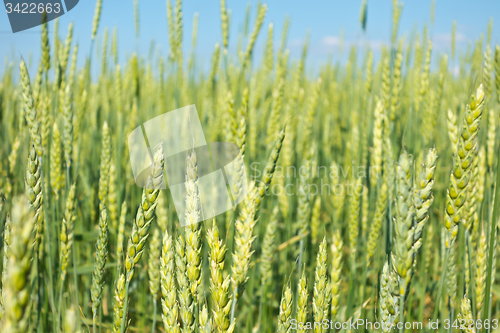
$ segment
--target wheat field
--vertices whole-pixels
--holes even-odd
[[[25,59],[8,59],[0,85],[0,188],[1,269],[0,332],[306,332],[418,332],[500,332],[500,272],[497,265],[500,212],[499,118],[500,114],[500,47],[491,43],[492,21],[483,23],[485,33],[460,53],[456,46],[456,24],[451,27],[451,52],[434,52],[427,26],[409,37],[398,30],[403,3],[393,0],[392,41],[378,54],[367,45],[352,45],[346,62],[327,62],[317,70],[308,69],[308,41],[304,43],[301,57],[293,60],[287,47],[289,20],[279,32],[264,24],[267,5],[250,6],[236,55],[229,52],[230,13],[225,0],[220,0],[221,41],[214,46],[209,71],[199,70],[196,53],[183,54],[183,42],[196,47],[197,16],[191,38],[183,35],[182,0],[167,1],[169,55],[152,60],[135,53],[119,63],[117,31],[99,26],[102,0],[97,0],[89,50],[81,50],[73,39],[73,24],[59,34],[58,20],[42,25],[40,62],[30,74]],[[200,223],[198,157],[194,149],[185,153],[186,211],[181,224],[169,188],[161,189],[167,167],[161,146],[153,151],[153,162],[144,190],[135,184],[127,143],[128,133],[151,118],[194,103],[208,142],[236,142],[243,162],[235,190],[241,194],[247,181],[249,189],[243,202],[226,212]],[[266,42],[261,60],[255,62],[254,47],[258,38]],[[360,23],[364,30],[367,12],[366,1],[362,3]],[[84,67],[77,66],[77,58],[85,59]],[[135,31],[141,23],[136,14]]]

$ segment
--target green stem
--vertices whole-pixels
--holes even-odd
[[[447,265],[449,253],[449,248],[447,248],[445,253],[443,269],[439,283],[438,293],[437,293],[435,306],[433,316],[433,321],[436,321],[439,311],[439,307],[442,295],[443,287],[445,278],[446,278],[447,269]]]
[[[404,323],[405,319],[404,312],[404,307],[405,295],[404,293],[399,295],[399,318],[400,316],[399,322],[402,324],[400,329],[399,330],[400,333],[402,333],[404,330]],[[405,285],[404,279],[400,277],[400,285]],[[405,290],[406,288],[407,287],[403,288]]]
[[[155,297],[153,300],[153,318],[152,331],[150,332],[155,333],[156,320],[157,306],[157,300]]]
[[[58,308],[60,313],[59,312],[58,321],[58,329],[62,329],[62,324],[61,326],[62,320],[62,310],[61,312],[62,306],[62,298],[63,292],[64,280],[61,279],[60,283],[59,292]]]
[[[471,244],[470,237],[468,230],[465,231],[466,237],[466,245],[467,249],[466,250],[468,254],[469,266],[469,274],[470,278],[469,287],[469,293],[468,297],[471,301],[471,306],[472,310],[473,318],[476,318],[476,309],[475,305],[476,301],[474,294],[475,279],[474,267],[473,265]]]
[[[495,185],[495,190],[493,198],[495,199],[492,218],[490,220],[491,228],[489,234],[489,243],[488,264],[486,280],[485,300],[484,309],[489,309],[491,304],[489,295],[491,294],[491,285],[493,270],[493,256],[495,249],[495,233],[497,222],[499,217],[500,195],[500,163],[498,163],[497,168],[497,177]],[[483,320],[488,319],[488,311],[484,311]]]
[[[73,268],[74,286],[75,290],[75,294],[76,304],[78,308],[80,307],[79,303],[78,288],[77,274],[76,267],[76,259],[75,246],[75,242],[73,242],[72,245],[72,250],[73,262],[72,264]],[[80,316],[75,316],[77,317],[77,322],[79,328],[80,326],[79,327],[80,322]]]
[[[448,329],[448,332],[450,333],[452,332],[452,328],[454,320],[454,308],[451,296],[449,300],[450,312],[450,325]]]
[[[257,327],[261,330],[262,330],[262,325],[261,327],[262,321],[262,317],[265,312],[264,311],[265,302],[264,301],[266,291],[266,287],[265,289],[267,283],[263,283],[261,286],[261,297],[259,306],[258,323]]]
[[[46,219],[46,214],[44,214],[44,232],[46,236],[47,240],[48,253],[47,254],[48,266],[49,280],[50,282],[47,287],[54,322],[58,322],[55,319],[59,317],[57,311],[58,311],[54,303],[54,292],[52,287],[53,285],[53,274],[52,269],[53,269],[51,256],[51,250],[50,243],[51,245],[50,236],[50,231],[49,231]],[[48,200],[47,199],[45,187],[44,176],[43,171],[41,175],[42,191],[43,197],[45,198],[44,203],[43,209],[48,213],[47,204]],[[40,156],[40,164],[42,168],[43,166],[42,159]]]
[[[96,333],[97,332],[96,325],[97,318],[96,317],[96,312],[97,308],[96,310],[94,306],[93,309],[93,333]]]
[[[234,289],[233,296],[233,301],[231,307],[230,323],[232,323],[234,321],[235,315],[236,304],[238,299],[238,287],[237,285]],[[122,331],[121,333],[123,333]]]
[[[299,249],[298,266],[298,270],[297,281],[300,281],[302,272],[303,264],[304,241],[303,235],[300,241]],[[298,298],[297,296],[294,303],[293,313],[294,312],[296,312],[298,300]],[[298,297],[299,286],[297,285],[297,295]]]
[[[125,296],[124,300],[123,313],[121,326],[120,333],[124,333],[125,332],[126,322],[128,307],[128,302],[129,290],[130,280],[127,276],[127,280],[125,288]]]

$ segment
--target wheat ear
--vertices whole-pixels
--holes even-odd
[[[338,229],[333,236],[333,241],[331,246],[332,256],[331,279],[331,291],[332,295],[331,300],[331,316],[333,320],[336,317],[338,312],[340,300],[341,287],[342,277],[342,250],[343,244],[341,235]]]
[[[21,58],[20,67],[20,80],[24,105],[26,112],[26,120],[28,124],[31,138],[38,155],[41,157],[42,155],[42,150],[40,130],[40,124],[37,118],[37,113],[35,108],[35,104],[31,87],[30,80],[25,61]]]
[[[251,247],[254,240],[253,231],[256,222],[255,217],[258,208],[262,199],[264,198],[271,183],[285,136],[284,128],[278,135],[273,149],[268,160],[261,182],[250,190],[246,200],[245,205],[235,223],[236,232],[235,241],[235,250],[233,260],[232,273],[231,277],[233,286],[234,298],[236,300],[238,296],[237,288],[247,280],[247,275],[249,263],[252,255]],[[235,303],[232,304],[234,309]]]
[[[118,267],[117,271],[121,273],[121,268],[123,264],[123,245],[125,233],[125,226],[127,211],[127,203],[125,200],[122,204],[121,209],[118,229],[117,242],[116,246],[117,256],[117,263]]]
[[[291,289],[289,285],[287,285],[281,299],[278,318],[278,328],[277,333],[287,333],[291,332],[291,322],[290,322],[292,314],[292,301],[293,295]]]
[[[94,40],[98,27],[100,21],[100,17],[102,6],[102,0],[97,0],[96,3],[92,27],[92,30],[91,39]]]
[[[315,278],[313,300],[313,309],[314,321],[321,324],[326,317],[328,312],[327,289],[327,263],[326,238],[323,239],[319,247],[319,251],[317,257],[316,267],[315,272]],[[314,333],[323,332],[322,325],[315,325],[314,329]]]
[[[26,202],[26,197],[17,197],[13,199],[12,212],[12,224],[11,243],[8,260],[6,283],[3,287],[3,298],[9,302],[5,302],[5,312],[2,324],[2,332],[11,333],[17,333],[24,332],[28,327],[29,318],[30,288],[29,278],[32,259],[32,233],[35,221],[33,214]]]
[[[476,332],[471,308],[471,303],[466,294],[465,294],[461,302],[461,312],[457,315],[458,322],[463,323],[465,323],[465,325],[460,324],[460,328],[463,333],[474,333]]]
[[[1,279],[3,289],[0,289],[0,321],[3,319],[5,306],[4,300],[5,298],[5,287],[7,283],[8,262],[10,254],[10,248],[12,240],[11,237],[12,232],[11,229],[11,222],[10,215],[7,215],[4,227],[4,232],[3,239],[4,237],[3,250],[3,263],[2,267],[3,267]]]
[[[120,332],[124,333],[127,319],[128,298],[129,286],[134,274],[135,266],[141,258],[146,245],[147,239],[149,235],[149,228],[155,216],[155,210],[158,203],[158,197],[160,193],[160,189],[163,184],[163,175],[164,157],[162,147],[159,146],[154,155],[151,171],[144,189],[142,195],[141,203],[137,211],[136,217],[128,243],[125,261],[126,275],[126,285],[125,290],[124,313]]]
[[[175,246],[175,252],[176,274],[178,289],[178,295],[181,321],[183,325],[182,332],[194,332],[195,329],[194,310],[195,309],[191,290],[190,288],[189,279],[187,275],[187,258],[185,248],[186,246],[185,241],[181,235],[178,236]]]
[[[155,332],[156,323],[156,319],[157,303],[159,295],[160,287],[160,255],[161,241],[160,230],[157,228],[155,228],[150,244],[149,252],[148,265],[149,289],[153,299],[154,307],[153,320],[152,331]]]
[[[126,276],[127,282],[130,282],[133,276],[135,266],[142,256],[149,234],[149,228],[155,216],[155,210],[158,202],[158,198],[163,180],[163,167],[164,161],[162,148],[160,147],[155,153],[151,173],[148,179],[145,189],[143,190],[141,203],[137,211],[136,217],[128,243],[125,263],[126,271]]]
[[[456,238],[458,231],[458,225],[463,217],[463,206],[467,199],[467,188],[471,174],[471,167],[475,153],[477,149],[477,139],[484,101],[484,91],[481,84],[475,93],[471,97],[470,105],[466,106],[461,135],[458,140],[454,162],[453,170],[450,176],[450,184],[447,194],[447,198],[445,220],[445,225],[448,230],[446,241],[446,246],[449,248]]]
[[[413,199],[415,210],[415,216],[413,238],[414,258],[422,245],[422,233],[429,217],[428,211],[434,200],[432,191],[434,183],[434,178],[437,161],[437,150],[434,148],[430,148],[426,157],[425,164],[423,165],[422,170],[416,181],[415,188],[415,194]],[[413,261],[413,266],[417,265],[415,258]]]
[[[388,191],[386,181],[385,182],[386,177],[384,177],[384,181],[381,186],[379,193],[376,204],[375,212],[373,218],[371,227],[368,235],[368,239],[366,247],[366,263],[368,267],[371,263],[371,259],[375,253],[375,250],[377,246],[381,228],[384,221],[386,211],[387,201],[387,193]]]
[[[267,225],[263,240],[262,246],[261,263],[260,267],[261,277],[262,284],[264,285],[272,280],[273,275],[273,271],[274,253],[276,249],[276,234],[278,222],[280,208],[276,205],[273,209],[271,219]]]
[[[304,326],[307,321],[307,316],[308,308],[307,310],[308,302],[308,297],[307,282],[305,274],[305,269],[302,270],[302,275],[299,281],[297,291],[298,289],[298,295],[296,315],[296,319],[299,324],[298,332],[306,332]]]
[[[162,316],[165,329],[167,333],[180,333],[180,328],[178,323],[179,307],[177,299],[175,282],[174,249],[172,238],[166,231],[163,237],[162,251],[160,263],[160,276],[162,299]]]
[[[185,234],[187,265],[187,276],[189,280],[191,292],[194,300],[197,304],[198,298],[198,293],[197,291],[202,279],[201,272],[201,266],[202,262],[201,251],[202,246],[201,239],[201,223],[199,223],[201,216],[199,191],[198,186],[197,163],[197,157],[194,149],[186,158],[187,167],[186,174],[186,210],[185,217],[186,221]]]
[[[317,244],[320,226],[321,220],[320,222],[321,214],[321,197],[322,196],[318,195],[315,200],[313,206],[311,217],[311,236],[312,244],[315,245]]]
[[[36,235],[34,246],[36,247],[42,245],[43,233],[44,214],[43,207],[43,197],[41,177],[42,171],[42,167],[36,149],[31,146],[27,163],[25,183],[26,181],[26,189],[28,200],[32,208],[35,213],[34,218],[34,228]],[[41,248],[36,250],[41,250]]]
[[[476,262],[477,262],[475,282],[476,280],[476,308],[477,318],[481,318],[482,314],[484,298],[490,295],[485,295],[486,281],[487,266],[488,262],[487,254],[488,248],[487,238],[483,230],[480,239],[479,246],[477,252],[477,257]]]
[[[65,211],[62,222],[60,235],[61,241],[60,255],[61,267],[61,281],[65,280],[66,276],[70,253],[73,242],[73,232],[75,216],[74,214],[75,204],[75,184],[73,184],[70,189],[66,201],[66,206]]]
[[[119,333],[121,327],[123,316],[123,312],[125,296],[125,278],[124,274],[121,274],[116,284],[116,287],[114,295],[115,302],[113,306],[114,311],[113,318],[113,326],[112,333]]]
[[[98,194],[99,198],[99,209],[101,210],[107,208],[108,202],[109,180],[110,164],[111,150],[109,129],[107,123],[108,122],[104,122],[102,130],[102,142],[101,159],[99,181],[99,190]]]
[[[382,331],[385,333],[390,333],[392,330],[392,326],[396,318],[398,312],[398,308],[397,297],[393,295],[393,286],[397,283],[394,275],[394,271],[389,267],[389,263],[387,261],[383,268],[382,274],[380,280],[379,305],[379,320],[381,321]]]
[[[230,276],[223,277],[224,260],[226,252],[226,248],[222,240],[219,239],[219,231],[215,219],[214,219],[212,228],[207,233],[207,239],[210,249],[209,255],[210,279],[210,291],[212,296],[213,306],[213,321],[218,333],[230,333],[234,331],[236,321],[230,322],[229,315],[232,302],[229,297]]]
[[[104,279],[104,270],[107,258],[108,250],[107,252],[108,232],[108,225],[106,209],[105,208],[100,211],[99,222],[99,228],[98,237],[96,245],[96,252],[94,260],[94,268],[92,278],[91,292],[92,300],[92,307],[94,328],[97,323],[99,306],[100,306],[102,298],[102,291],[104,284],[103,277]]]
[[[56,123],[54,123],[52,134],[52,143],[50,153],[50,181],[52,189],[55,195],[56,201],[59,197],[59,191],[63,188],[64,184],[64,173],[62,172],[61,151],[61,137]]]
[[[394,235],[392,251],[392,262],[394,270],[399,278],[399,294],[404,297],[407,286],[410,282],[412,265],[415,249],[413,242],[408,240],[414,240],[415,231],[414,227],[415,209],[413,203],[413,194],[414,188],[412,172],[412,156],[403,151],[400,157],[396,170],[397,175],[396,188],[396,210],[394,220]]]

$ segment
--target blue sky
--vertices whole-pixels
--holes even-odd
[[[353,43],[365,43],[369,41],[375,51],[390,40],[392,7],[392,0],[368,0],[368,19],[366,35],[362,34],[359,21],[361,0],[340,1],[316,0],[311,1],[297,0],[271,0],[267,2],[268,10],[264,24],[265,30],[261,34],[257,43],[255,53],[259,58],[266,38],[268,24],[273,22],[275,30],[275,45],[278,45],[285,16],[290,17],[291,23],[288,44],[292,57],[298,57],[307,29],[311,34],[309,62],[316,66],[325,62],[331,53],[334,58],[339,56],[338,48],[339,34],[343,29],[347,47]],[[102,18],[98,33],[100,36],[106,27],[117,27],[120,63],[133,52],[138,51],[144,56],[148,56],[152,40],[155,42],[155,52],[161,52],[166,55],[169,49],[166,13],[166,0],[139,0],[140,24],[140,39],[135,38],[133,0],[103,0]],[[492,0],[473,1],[459,0],[437,0],[435,10],[435,23],[429,30],[434,43],[434,50],[441,52],[449,52],[452,21],[457,20],[457,48],[464,50],[468,44],[480,36],[481,32],[486,33],[489,18],[494,19],[492,38],[493,43],[500,43],[500,1]],[[184,22],[184,48],[186,53],[190,50],[193,18],[196,11],[199,15],[199,26],[197,52],[199,59],[203,59],[206,68],[215,44],[221,40],[219,1],[211,0],[185,0],[183,4]],[[18,59],[21,55],[26,59],[31,59],[31,71],[38,61],[40,53],[40,28],[36,27],[26,31],[14,34],[10,30],[7,14],[3,11],[0,15],[0,56]],[[74,36],[79,45],[79,63],[82,64],[90,49],[90,39],[95,0],[80,0],[79,4],[71,11],[60,18],[59,28],[60,38],[65,39],[67,25],[72,21],[75,25]],[[430,14],[431,0],[406,0],[404,4],[399,32],[408,35],[415,28],[421,32],[424,23],[430,24]],[[227,6],[231,13],[230,36],[230,48],[234,51],[244,23],[247,1],[235,0],[227,0]],[[251,1],[252,7],[251,25],[254,21],[257,1]],[[53,20],[49,26],[52,38]],[[4,66],[0,66],[1,74]]]

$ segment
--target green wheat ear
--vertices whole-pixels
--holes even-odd
[[[43,202],[42,179],[42,168],[38,154],[34,146],[30,148],[27,164],[25,180],[26,184],[26,189],[28,200],[35,214],[34,219],[34,230],[36,234],[34,245],[35,247],[40,246],[39,252],[44,250],[41,247],[43,239],[43,229],[44,217]]]
[[[35,222],[32,209],[30,210],[25,197],[17,197],[13,199],[12,209],[11,232],[11,241],[10,250],[8,254],[8,262],[6,284],[2,287],[3,299],[9,301],[4,303],[5,311],[2,326],[2,332],[13,333],[23,332],[28,328],[29,316],[30,288],[29,277],[31,266],[33,249],[32,242],[32,233]]]
[[[62,221],[61,232],[60,236],[61,242],[60,256],[61,262],[61,280],[64,281],[66,277],[67,269],[69,258],[70,253],[73,242],[73,233],[75,217],[75,184],[73,184],[70,189],[66,201],[66,206],[64,216]]]
[[[5,287],[7,283],[8,262],[9,260],[11,241],[12,241],[11,237],[11,222],[10,215],[7,215],[4,227],[4,232],[3,237],[4,241],[3,246],[3,260],[1,280],[3,289],[0,289],[0,320],[2,320],[4,315],[5,303],[4,304],[5,294]]]
[[[279,310],[278,321],[278,333],[287,333],[291,332],[291,325],[292,305],[292,301],[293,295],[291,289],[289,285],[287,285],[281,299]]]
[[[457,317],[460,322],[464,322],[464,328],[460,330],[464,333],[474,333],[476,332],[474,323],[474,319],[471,308],[471,303],[469,298],[465,294],[461,302],[461,310]]]
[[[307,320],[308,293],[307,286],[307,282],[304,268],[302,271],[302,275],[299,281],[298,286],[298,292],[297,311],[296,318],[298,323],[305,323]],[[306,329],[299,329],[298,332],[306,332]]]
[[[104,284],[104,270],[108,253],[107,249],[108,239],[108,220],[106,210],[105,208],[100,211],[99,222],[99,228],[98,239],[96,245],[96,252],[94,260],[94,268],[92,278],[91,294],[92,298],[92,303],[93,321],[96,325],[98,317],[98,312],[102,298],[102,291]]]
[[[162,251],[160,263],[160,275],[162,299],[162,316],[165,329],[168,332],[180,332],[180,329],[178,321],[179,311],[179,304],[177,299],[176,284],[175,286],[174,245],[171,236],[165,231],[163,238]]]
[[[449,248],[455,240],[458,233],[458,225],[463,217],[463,207],[467,199],[467,189],[471,175],[471,168],[473,160],[477,150],[477,139],[484,101],[484,90],[481,84],[476,91],[471,97],[470,104],[466,106],[460,138],[458,139],[456,151],[454,158],[454,166],[450,178],[450,184],[447,194],[447,198],[445,220],[445,225],[448,231],[445,245]]]
[[[327,294],[328,290],[327,283],[328,283],[327,274],[327,263],[326,238],[323,238],[323,240],[320,244],[316,262],[315,277],[314,287],[313,302],[313,314],[315,322],[321,322],[325,319],[328,312],[328,307],[329,307]],[[322,332],[321,327],[315,327],[314,330],[315,333]]]
[[[95,37],[97,32],[98,27],[100,20],[101,11],[102,7],[102,0],[97,0],[96,3],[92,27],[91,39],[94,40]]]
[[[231,322],[229,317],[232,301],[229,296],[230,276],[223,276],[224,263],[226,251],[226,248],[222,240],[219,239],[219,231],[215,220],[214,218],[212,227],[207,233],[207,239],[210,249],[209,253],[210,279],[210,288],[213,304],[213,323],[219,332],[225,332],[229,333],[233,332],[236,324],[236,321]]]

